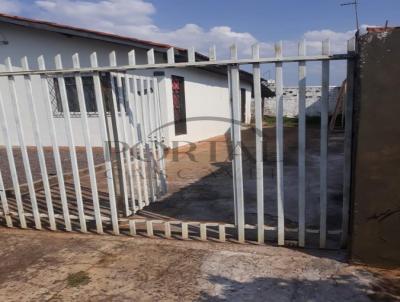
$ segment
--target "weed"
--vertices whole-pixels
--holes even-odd
[[[77,287],[81,285],[85,285],[89,283],[90,282],[90,278],[87,272],[81,271],[80,271],[76,273],[69,274],[67,278],[67,282],[69,287]]]
[[[297,127],[298,125],[298,118],[296,117],[283,117],[283,121],[284,127]],[[307,116],[306,119],[306,124],[309,125],[319,125],[320,123],[320,117],[318,116]],[[276,117],[274,116],[264,116],[264,124],[267,126],[275,126],[276,122]]]

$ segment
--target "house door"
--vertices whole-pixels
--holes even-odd
[[[244,123],[245,121],[245,120],[246,114],[245,116],[246,110],[246,90],[242,88],[241,89],[241,122]]]
[[[176,76],[172,76],[172,85],[173,101],[174,113],[175,131],[175,135],[181,135],[187,133],[186,114],[185,98],[184,81],[183,77]]]

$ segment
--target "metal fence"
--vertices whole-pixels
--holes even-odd
[[[0,173],[0,190],[3,210],[1,214],[10,228],[18,218],[20,227],[27,228],[26,217],[33,217],[35,227],[41,229],[41,218],[49,219],[50,229],[56,230],[56,219],[64,219],[66,231],[72,230],[70,219],[77,219],[83,232],[87,231],[86,222],[94,219],[98,233],[103,233],[103,222],[111,222],[113,232],[118,235],[121,224],[127,224],[131,235],[136,235],[138,224],[145,227],[147,235],[153,236],[156,224],[163,232],[165,237],[170,238],[174,230],[181,234],[181,238],[189,239],[189,226],[196,226],[201,240],[206,240],[212,231],[221,242],[226,240],[226,230],[235,230],[236,242],[246,242],[246,230],[256,230],[258,243],[264,243],[266,230],[276,232],[278,245],[284,245],[286,233],[297,233],[298,246],[306,246],[306,233],[319,234],[319,247],[326,247],[327,234],[340,235],[342,246],[347,242],[349,209],[352,121],[354,40],[348,41],[348,54],[331,55],[329,41],[322,41],[322,55],[306,55],[306,45],[304,41],[299,43],[298,56],[282,57],[282,43],[276,43],[276,56],[271,58],[260,58],[259,45],[253,45],[251,59],[238,59],[236,46],[231,46],[229,60],[217,60],[215,47],[210,49],[209,60],[197,60],[194,48],[188,49],[188,62],[175,62],[174,49],[168,49],[166,63],[155,63],[154,50],[148,50],[148,64],[141,65],[135,64],[135,51],[129,52],[129,65],[118,65],[113,52],[110,56],[110,66],[99,68],[95,52],[91,56],[91,68],[80,68],[78,55],[73,56],[74,68],[63,69],[60,55],[56,57],[56,70],[46,70],[43,57],[38,58],[40,70],[30,70],[26,59],[22,59],[22,70],[13,71],[11,61],[7,61],[8,71],[0,73],[0,77],[7,77],[10,88],[10,96],[0,96],[0,117],[13,183],[13,194],[6,194]],[[229,224],[214,222],[180,221],[153,219],[130,219],[126,217],[119,217],[117,195],[122,196],[125,216],[135,213],[167,191],[166,170],[162,144],[160,100],[156,78],[139,76],[134,72],[154,69],[199,67],[222,66],[227,68],[230,93],[232,118],[231,135],[233,150],[233,176],[235,223]],[[328,194],[327,190],[328,122],[329,72],[331,60],[346,60],[348,88],[346,102],[345,146],[344,157],[342,229],[327,230]],[[306,85],[306,62],[322,61],[322,84],[320,138],[320,219],[319,228],[307,228],[305,210],[307,201],[306,190],[306,117],[305,113]],[[285,227],[284,195],[283,120],[283,63],[298,63],[299,84],[298,149],[298,228]],[[261,92],[261,64],[274,64],[276,72],[276,150],[277,226],[266,226],[264,211],[263,120]],[[240,65],[252,65],[254,90],[257,187],[257,225],[246,224],[243,179],[241,129]],[[93,159],[82,80],[84,74],[93,78],[100,133],[103,143],[104,163],[108,189],[107,204],[110,213],[103,216],[99,200],[96,176],[96,166]],[[75,78],[81,114],[82,129],[84,133],[93,204],[90,215],[86,214],[82,194],[68,100],[64,77],[72,74]],[[69,215],[69,204],[53,118],[47,77],[56,77],[59,82],[62,105],[72,167],[72,177],[76,195],[77,215]],[[47,215],[38,210],[35,185],[31,176],[27,147],[24,142],[24,130],[20,125],[19,101],[15,89],[16,77],[24,77],[29,103],[47,209]],[[39,100],[33,98],[31,77],[40,77],[45,95],[44,102],[46,106],[57,176],[62,213],[54,215],[51,186],[47,172],[40,131],[35,126],[37,119],[35,105]],[[3,103],[3,97],[10,97],[12,101],[29,193],[29,199],[22,199]],[[104,71],[111,74],[112,107],[107,109],[102,92],[101,75]],[[129,147],[116,150],[117,158],[112,160],[110,144],[113,139],[126,143]],[[17,212],[10,211],[10,199],[15,199]],[[26,200],[30,200],[32,213],[26,213],[25,206]],[[111,114],[112,125],[108,125],[107,114]],[[114,166],[120,169],[119,173],[113,171]],[[128,105],[124,101],[124,93],[127,97]],[[110,133],[110,126],[115,133]]]
[[[107,103],[104,99],[104,86],[101,82],[99,72],[88,73],[92,78],[98,117],[98,128],[103,144],[103,165],[108,190],[106,196],[100,197],[98,187],[99,179],[99,166],[95,165],[81,72],[63,69],[61,55],[55,56],[56,73],[51,74],[46,70],[44,56],[38,58],[39,71],[30,72],[26,56],[21,62],[23,74],[13,74],[13,67],[10,57],[5,61],[8,72],[9,97],[11,101],[15,123],[18,135],[19,149],[21,153],[28,194],[21,192],[20,176],[15,159],[15,151],[10,134],[4,102],[4,92],[0,97],[0,120],[13,186],[12,190],[6,190],[0,170],[0,184],[2,207],[7,226],[11,227],[17,223],[22,228],[28,227],[27,218],[33,217],[33,225],[37,230],[42,228],[43,219],[52,231],[57,229],[56,219],[62,220],[63,228],[70,232],[73,228],[71,220],[78,220],[80,232],[88,232],[87,223],[94,220],[97,233],[104,233],[103,223],[111,221],[113,233],[119,234],[119,216],[129,216],[158,199],[166,190],[165,166],[163,166],[163,150],[161,142],[158,84],[156,78],[132,75],[122,72],[109,72],[110,98]],[[69,152],[73,188],[68,188],[60,152],[49,84],[49,79],[56,80]],[[26,99],[28,103],[38,161],[42,180],[34,182],[24,133],[31,130],[23,127],[21,111],[21,100],[17,90],[16,79],[21,76],[25,83]],[[76,130],[72,129],[71,100],[68,96],[65,80],[74,77],[80,113],[81,129],[83,133],[87,165],[86,170],[79,169],[75,140]],[[46,115],[49,127],[47,133],[50,137],[52,146],[52,159],[55,165],[57,181],[48,172],[43,144],[43,133],[39,130],[38,107],[46,109]],[[42,86],[43,98],[35,98],[32,85],[35,77],[39,77]],[[88,198],[84,198],[82,179],[83,171],[88,173],[90,194]],[[79,55],[75,54],[72,58],[74,69],[80,69]],[[97,56],[95,52],[90,57],[92,67],[97,68]],[[116,66],[116,57],[114,51],[110,55],[110,66]],[[134,52],[130,52],[130,62],[134,62]],[[101,199],[107,199],[102,204]],[[17,211],[13,211],[14,205]]]

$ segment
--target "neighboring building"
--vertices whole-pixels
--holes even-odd
[[[147,64],[147,51],[152,48],[155,50],[155,57],[156,63],[167,62],[167,50],[172,46],[83,29],[47,22],[0,14],[0,70],[5,70],[4,61],[7,57],[11,57],[15,69],[19,69],[21,58],[27,55],[31,69],[37,69],[37,58],[43,55],[47,61],[47,68],[54,68],[54,57],[58,54],[62,55],[64,68],[72,68],[72,54],[79,53],[82,67],[90,67],[89,57],[92,52],[96,52],[99,60],[99,66],[109,66],[109,52],[116,51],[118,65],[128,65],[128,52],[135,48],[137,64]],[[224,134],[229,130],[231,113],[226,68],[218,67],[203,67],[201,68],[177,68],[161,70],[153,70],[134,74],[153,76],[157,76],[161,101],[162,125],[169,125],[163,129],[167,146],[174,146],[173,141],[196,142],[207,138]],[[96,108],[93,97],[93,82],[90,77],[83,78],[88,111],[91,111],[89,122],[92,142],[94,146],[102,146],[98,126]],[[249,123],[251,114],[252,75],[242,70],[241,79],[243,114],[243,121]],[[62,111],[61,113],[59,104],[57,81],[53,81],[50,86],[53,90],[53,106],[59,145],[67,145]],[[10,117],[9,126],[13,145],[18,145],[16,130],[13,123],[11,106],[7,105],[9,98],[4,98],[5,106]],[[78,119],[72,119],[76,145],[84,145],[84,138],[80,130],[81,124]],[[39,113],[40,128],[44,134],[44,145],[50,145],[50,138],[46,136],[47,120],[42,110],[38,109]],[[21,113],[24,124],[23,129],[30,128],[28,106],[21,105]],[[187,60],[187,50],[175,47],[175,58],[177,62]],[[180,106],[174,108],[173,90],[177,85],[183,89],[179,100]],[[40,82],[33,81],[35,99],[43,98]],[[73,107],[78,101],[69,99],[71,116],[79,116],[79,107]],[[0,91],[8,95],[7,79],[0,77]],[[26,145],[34,145],[33,133],[25,133]],[[66,79],[67,90],[76,88],[74,78]],[[186,121],[185,125],[176,126],[174,122],[177,116]],[[21,101],[25,100],[24,89],[17,89],[20,94]],[[196,60],[205,60],[208,58],[196,53]],[[17,79],[17,86],[25,84]],[[4,143],[0,136],[0,145]],[[74,96],[73,92],[67,95]]]
[[[283,100],[284,104],[283,109],[283,115],[287,117],[297,117],[299,112],[298,103],[299,105],[298,99],[299,91],[298,87],[283,87]],[[321,93],[322,89],[321,86],[306,86],[306,115],[311,117],[316,116],[320,116],[320,105]],[[333,114],[336,104],[340,89],[340,86],[329,86],[329,114]],[[276,116],[276,98],[274,97],[264,98],[264,115],[271,116]],[[271,91],[275,92],[275,83],[273,80],[269,80],[265,85],[267,85]]]

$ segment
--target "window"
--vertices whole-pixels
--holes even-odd
[[[125,86],[126,88],[125,78],[121,78],[122,85],[119,90],[118,85],[117,76],[112,76],[109,72],[105,72],[100,74],[100,78],[102,90],[103,100],[105,108],[106,114],[111,114],[113,107],[113,91],[115,92],[115,96],[117,107],[118,112],[121,111],[119,94],[122,93],[122,97],[121,98],[125,108],[125,112],[128,113],[130,112],[129,107],[128,98],[126,94]]]
[[[64,77],[64,79],[69,109],[72,116],[80,116],[80,109],[75,78],[71,76],[69,77]],[[83,89],[84,93],[86,108],[88,114],[97,114],[97,106],[95,98],[94,86],[93,77],[89,76],[82,76]],[[54,116],[59,117],[63,117],[63,108],[62,104],[60,88],[60,84],[58,78],[49,78],[49,84],[51,99],[52,99],[53,109]]]
[[[120,97],[120,93],[122,103],[124,106],[126,114],[130,112],[128,98],[125,91],[126,85],[125,78],[121,78],[122,86],[118,87],[117,77],[112,75],[108,72],[100,73],[100,80],[104,106],[106,114],[110,114],[112,108],[113,96],[112,92],[114,89],[118,112],[121,112]],[[71,76],[64,76],[64,79],[69,108],[71,117],[80,117],[80,109],[77,91],[77,87],[75,77]],[[86,108],[87,112],[89,116],[98,116],[98,110],[95,96],[93,76],[83,76],[82,79]],[[48,78],[49,88],[51,100],[52,101],[53,113],[55,117],[62,117],[64,116],[61,96],[60,85],[58,78]],[[145,94],[147,94],[147,90],[144,90]]]
[[[113,82],[117,104],[118,105],[117,108],[118,112],[121,112],[120,93],[122,94],[121,98],[124,105],[125,112],[129,112],[129,107],[128,100],[126,95],[125,86],[126,88],[125,78],[122,78],[121,81],[122,84],[120,88],[118,87],[117,83],[117,77],[113,76]]]

